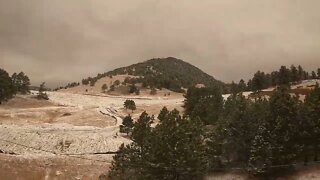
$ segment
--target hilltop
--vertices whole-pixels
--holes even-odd
[[[182,60],[171,57],[167,58],[162,58],[152,59],[125,67],[118,68],[112,71],[100,74],[95,77],[90,77],[82,79],[82,83],[72,83],[67,85],[65,89],[71,88],[80,90],[84,88],[75,88],[78,86],[86,86],[88,91],[95,89],[95,91],[101,91],[102,86],[106,84],[104,89],[108,92],[112,94],[112,91],[121,92],[120,94],[128,94],[136,92],[137,90],[142,91],[154,89],[160,90],[164,89],[170,91],[178,93],[183,93],[187,89],[193,86],[199,85],[206,86],[216,86],[223,90],[225,86],[224,82],[219,81],[196,67]]]

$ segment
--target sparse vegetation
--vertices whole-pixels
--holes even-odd
[[[196,67],[190,64],[178,59],[171,57],[160,59],[153,59],[126,67],[116,69],[112,71],[101,74],[98,74],[95,78],[89,77],[82,80],[82,84],[87,85],[90,83],[95,83],[97,80],[107,76],[111,77],[115,75],[122,75],[127,74],[137,76],[137,78],[129,78],[125,79],[124,83],[134,84],[137,83],[141,83],[144,88],[150,87],[154,87],[160,89],[165,88],[180,93],[184,93],[184,90],[181,88],[189,88],[198,84],[203,84],[208,87],[216,86],[223,90],[227,90],[226,89],[223,82],[215,80],[212,76],[205,73]],[[121,82],[115,81],[113,85],[117,86],[121,84]]]
[[[115,91],[115,85],[111,85],[109,90],[110,92]]]
[[[49,100],[48,96],[45,91],[46,90],[45,83],[44,81],[43,83],[40,84],[42,85],[40,85],[37,97],[37,99],[42,100],[42,99],[45,100]]]
[[[155,88],[151,88],[150,93],[150,95],[156,95],[157,94],[157,90]]]

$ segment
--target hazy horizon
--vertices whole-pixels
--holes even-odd
[[[137,0],[124,2],[105,0],[94,0],[90,1],[82,0],[54,1],[34,0],[0,0],[0,67],[11,73],[24,71],[30,78],[35,86],[44,80],[51,87],[63,85],[69,82],[79,81],[83,78],[154,58],[176,57],[196,66],[215,78],[224,82],[238,81],[242,78],[248,79],[258,70],[269,72],[277,69],[282,65],[290,66],[292,64],[301,65],[308,71],[314,70],[320,66],[320,10],[320,1],[314,0],[305,1],[293,0],[267,0],[263,1],[245,0],[205,0],[197,2],[189,0],[181,1],[165,0],[161,1],[151,0]]]

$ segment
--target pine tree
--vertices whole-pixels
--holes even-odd
[[[254,76],[252,80],[252,90],[255,91],[260,91],[264,88],[266,87],[265,84],[265,76],[264,72],[258,71],[254,74]]]
[[[134,126],[133,120],[129,114],[128,116],[126,116],[123,120],[122,125],[120,125],[120,132],[122,133],[126,133],[128,135],[132,130]]]
[[[132,113],[135,109],[136,111],[136,105],[134,101],[132,100],[127,100],[124,102],[124,106],[127,110],[128,109],[132,110]]]
[[[223,99],[220,90],[216,88],[189,88],[186,95],[185,96],[184,106],[185,110],[185,114],[190,116],[192,119],[199,118],[203,121],[203,123],[207,125],[210,124],[214,124],[218,119],[221,113],[223,105]]]
[[[312,70],[311,75],[312,80],[313,79],[317,79],[317,76],[314,70],[313,72]]]
[[[293,65],[292,64],[290,68],[291,74],[291,82],[298,82],[300,78],[299,77],[299,73],[297,68]]]
[[[168,114],[167,118],[164,118],[159,125],[156,126],[154,130],[154,137],[158,137],[158,140],[154,142],[153,146],[157,148],[150,152],[153,152],[154,162],[157,166],[152,169],[153,174],[156,174],[155,179],[200,179],[206,174],[208,166],[208,162],[207,157],[205,150],[203,135],[203,125],[199,119],[192,119],[184,118],[180,116],[178,110],[174,110]]]
[[[88,85],[89,84],[89,80],[87,79],[82,79],[82,84],[84,85]]]
[[[280,70],[279,71],[278,78],[279,76],[279,85],[290,85],[291,79],[291,74],[289,68],[288,70],[286,66],[281,66]]]
[[[279,75],[277,74],[280,74],[276,71],[273,71],[271,74],[271,85],[274,86],[278,85],[279,83]]]
[[[22,80],[21,88],[20,92],[23,94],[26,94],[30,92],[29,89],[30,84],[30,80],[29,77],[22,72],[21,71],[21,76],[20,73],[19,72],[18,76],[20,75]]]
[[[115,85],[112,84],[110,87],[109,91],[115,91]]]
[[[134,84],[130,85],[129,89],[130,87],[129,91],[130,95],[132,93],[135,93],[137,90],[137,86],[136,88],[135,84]]]
[[[162,121],[166,119],[169,113],[168,109],[165,107],[164,106],[162,110],[161,108],[160,114],[159,112],[158,118],[161,122]]]
[[[250,78],[247,83],[247,90],[249,91],[253,91],[252,81]]]
[[[272,171],[271,167],[273,164],[273,155],[272,148],[273,150],[272,140],[270,136],[270,131],[264,126],[266,125],[261,125],[258,129],[258,131],[254,138],[250,151],[250,158],[248,164],[248,171],[254,174],[269,174],[271,170]]]
[[[133,141],[132,143],[126,146],[122,145],[113,160],[110,175],[110,179],[173,179],[202,179],[206,173],[208,168],[208,159],[205,150],[205,145],[203,135],[203,127],[200,120],[191,120],[180,116],[178,110],[172,110],[155,128],[151,128],[150,124],[153,119],[144,112],[135,124],[131,137]]]
[[[292,164],[299,154],[301,150],[301,146],[295,141],[299,135],[298,118],[299,102],[297,97],[291,97],[286,88],[280,88],[273,94],[270,100],[270,112],[271,117],[265,120],[263,124],[259,129],[259,133],[255,136],[253,144],[251,150],[251,156],[249,162],[251,166],[250,169],[256,173],[261,173],[266,174],[271,173],[285,169],[290,168],[290,166],[281,166],[283,165]],[[277,168],[271,168],[271,166],[280,166]]]
[[[219,120],[217,126],[218,132],[220,132],[224,142],[222,146],[223,151],[222,155],[234,163],[241,164],[245,166],[249,158],[251,142],[255,135],[256,130],[259,124],[258,119],[253,119],[250,117],[254,114],[250,110],[251,102],[247,99],[241,94],[237,95],[231,95],[225,103],[223,113]]]
[[[238,86],[239,90],[239,92],[243,92],[246,91],[247,87],[247,85],[246,85],[244,80],[242,78],[239,82]]]
[[[41,83],[41,84],[39,88],[37,97],[39,100],[44,99],[45,100],[49,100],[48,96],[45,91],[46,91],[45,82]]]
[[[5,70],[1,69],[0,70],[0,104],[4,101],[6,101],[13,97],[13,96],[15,92],[14,86],[11,79],[9,75]]]
[[[30,80],[29,77],[22,72],[18,73],[20,74],[14,73],[12,76],[12,82],[15,88],[15,91],[18,93],[25,94],[29,93]]]
[[[147,144],[147,139],[148,137],[151,133],[151,124],[153,121],[153,117],[149,116],[146,112],[143,112],[137,121],[137,122],[134,123],[134,128],[131,137],[132,140],[140,146],[143,146]]]
[[[300,64],[298,67],[298,69],[299,81],[304,80],[304,71],[302,67],[301,66]]]
[[[103,86],[101,88],[102,92],[106,92],[106,91],[108,88],[109,87],[105,84],[103,84]]]
[[[104,176],[100,176],[100,180],[105,180],[109,179],[116,180],[125,180],[129,179],[136,180],[142,179],[143,175],[146,175],[143,168],[144,166],[144,162],[142,162],[142,160],[141,156],[142,156],[141,152],[139,148],[135,143],[130,143],[132,144],[126,145],[122,144],[119,148],[118,152],[113,158],[113,159],[109,173],[109,178],[108,178]],[[150,177],[147,179],[151,179]]]
[[[320,110],[319,112],[320,106],[320,91],[319,84],[317,84],[315,88],[310,94],[306,96],[305,103],[306,112],[304,117],[306,117],[309,123],[309,128],[311,127],[311,129],[304,129],[310,133],[311,133],[308,140],[312,145],[311,144],[313,151],[314,156],[314,160],[317,161],[318,159],[318,152],[320,148],[319,146],[320,142]]]
[[[230,86],[231,95],[232,94],[237,94],[239,92],[238,87],[239,86],[235,83],[234,82],[233,80]]]

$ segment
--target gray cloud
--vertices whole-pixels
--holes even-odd
[[[318,9],[320,1],[316,0],[303,1],[299,0],[204,0],[200,1],[188,0],[134,0],[130,1],[92,0],[9,0],[0,0],[0,66],[11,72],[24,70],[30,76],[34,84],[45,81],[52,86],[60,85],[102,72],[155,57],[165,57],[172,56],[180,58],[197,66],[218,79],[228,82],[242,78],[248,78],[257,70],[271,71],[282,65],[300,64],[309,70],[320,66],[320,13]]]

